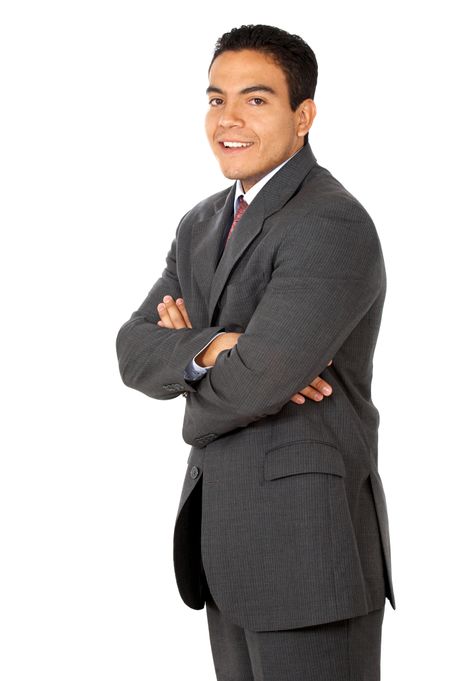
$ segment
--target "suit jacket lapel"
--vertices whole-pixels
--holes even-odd
[[[227,226],[232,224],[234,210],[235,182],[231,188],[224,190],[215,202],[213,216],[204,220],[194,223],[192,227],[191,248],[192,276],[197,290],[193,292],[204,299],[207,306],[213,279],[220,253],[222,237]]]
[[[211,323],[216,305],[225,286],[234,265],[261,230],[264,222],[265,217],[264,202],[257,200],[263,190],[260,191],[240,219],[233,233],[232,237],[225,247],[212,279],[208,310],[209,317]],[[231,227],[231,220],[228,226]]]
[[[197,266],[195,275],[203,295],[210,289],[208,308],[209,323],[211,324],[217,303],[233,268],[244,252],[261,231],[265,220],[281,208],[299,188],[306,175],[317,162],[308,142],[305,146],[284,165],[263,187],[242,216],[218,263],[219,253],[225,229],[230,227],[233,217],[233,211],[236,183],[229,189],[224,202],[223,195],[217,202],[217,212],[206,221],[198,223],[193,228],[193,249],[192,253],[193,261]]]

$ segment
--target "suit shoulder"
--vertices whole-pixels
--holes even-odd
[[[368,229],[375,229],[374,223],[368,211],[362,204],[329,170],[317,164],[314,169],[308,174],[301,193],[301,197],[309,214],[337,220],[343,220],[349,222],[357,221],[366,224]]]
[[[379,241],[378,235],[374,222],[366,209],[358,199],[338,180],[324,167],[316,165],[306,177],[301,189],[287,206],[286,220],[288,224],[285,235],[291,234],[293,238],[296,232],[303,239],[306,231],[310,230],[313,238],[334,240],[339,239],[343,240],[355,238],[373,242]]]

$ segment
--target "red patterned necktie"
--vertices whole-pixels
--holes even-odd
[[[248,207],[248,204],[241,194],[238,199],[238,203],[239,205],[237,210],[232,224],[230,228],[227,236],[226,243],[227,243],[237,223],[242,216],[245,211]]]

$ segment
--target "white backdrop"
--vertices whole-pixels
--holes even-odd
[[[448,492],[448,387],[446,318],[448,203],[448,57],[442,3],[395,2],[275,3],[230,0],[224,4],[165,3],[156,8],[146,1],[15,2],[3,2],[0,17],[1,168],[2,428],[0,491],[0,677],[5,681],[44,679],[48,681],[176,679],[210,681],[215,678],[204,611],[189,610],[178,594],[172,564],[173,526],[190,447],[181,438],[184,400],[155,401],[122,385],[115,352],[115,335],[160,275],[179,220],[197,201],[232,184],[221,173],[204,136],[207,71],[217,37],[243,23],[268,23],[302,35],[318,57],[317,113],[309,139],[315,155],[364,205],[376,223],[385,258],[389,286],[374,364],[373,399],[380,413],[379,468],[388,500],[397,611],[387,603],[383,629],[382,680],[448,679]]]

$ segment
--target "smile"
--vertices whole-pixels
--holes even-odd
[[[253,142],[228,141],[221,141],[219,143],[222,149],[225,153],[240,152],[252,146]]]

